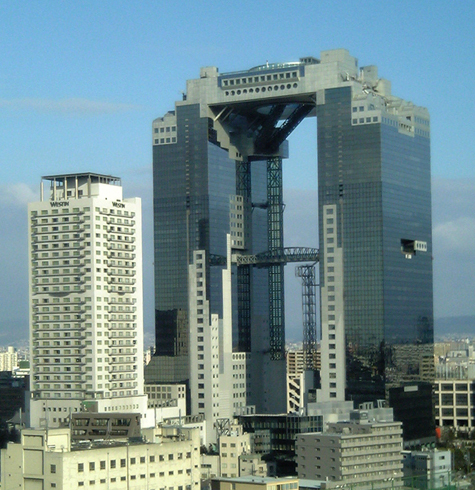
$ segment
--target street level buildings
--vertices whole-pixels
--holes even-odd
[[[72,443],[69,428],[58,429],[22,430],[20,443],[9,443],[6,449],[1,449],[1,458],[2,486],[3,490],[42,488],[55,488],[59,490],[68,490],[72,488],[144,489],[175,488],[181,487],[185,490],[195,490],[199,488],[199,431],[175,428],[150,430],[148,442],[119,442],[112,440],[105,440],[87,443]]]
[[[31,394],[27,408],[31,427],[54,427],[66,422],[71,413],[86,408],[95,412],[115,411],[144,413],[146,409],[146,398],[143,394],[143,354],[141,204],[138,198],[124,199],[120,178],[92,173],[77,173],[42,177],[39,201],[28,205],[29,268],[30,298]]]

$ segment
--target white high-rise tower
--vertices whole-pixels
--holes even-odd
[[[29,250],[31,378],[29,407],[30,427],[46,425],[51,427],[66,422],[70,413],[86,407],[94,411],[145,412],[147,399],[143,394],[143,324],[142,279],[141,204],[139,198],[123,199],[120,178],[92,173],[80,173],[42,177],[40,201],[29,204]],[[49,183],[49,189],[44,189],[45,183]]]

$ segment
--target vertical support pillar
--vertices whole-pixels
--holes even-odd
[[[238,325],[238,350],[242,352],[251,352],[251,265],[237,267]],[[251,228],[251,163],[248,161],[236,161],[236,194],[243,197],[243,207],[245,228],[244,231],[245,235],[244,237],[245,243],[250,243],[246,235]]]
[[[284,290],[284,264],[270,265],[268,270],[269,298],[269,327],[271,359],[276,360],[284,359],[285,355],[285,313]],[[272,157],[267,160],[267,198],[268,206],[267,215],[268,237],[268,248],[269,252],[281,252],[284,246],[283,235],[283,195],[282,172],[282,157]]]

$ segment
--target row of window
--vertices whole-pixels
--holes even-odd
[[[225,91],[225,96],[231,96],[245,94],[250,93],[250,94],[254,93],[258,93],[263,92],[261,93],[276,91],[289,89],[294,88],[298,88],[298,83],[292,83],[294,84],[279,85],[264,87],[259,88],[259,87],[240,90],[240,89],[237,90]]]
[[[360,124],[375,123],[379,122],[379,118],[376,116],[372,116],[374,117],[358,118],[353,118],[352,120],[352,124],[355,125]]]

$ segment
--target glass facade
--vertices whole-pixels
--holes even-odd
[[[237,194],[244,197],[243,213],[247,231],[246,249],[250,254],[267,251],[267,211],[261,208],[252,209],[251,203],[266,203],[267,178],[265,161],[246,162],[248,169],[248,181],[244,189],[238,173],[243,164],[238,164],[228,156],[228,151],[221,148],[207,118],[200,117],[199,104],[177,106],[176,115],[176,144],[153,145],[154,189],[155,296],[156,318],[156,358],[146,372],[146,379],[164,382],[186,382],[189,376],[188,266],[195,250],[204,250],[208,256],[226,257],[226,234],[230,232],[230,197]],[[236,350],[247,352],[253,349],[261,352],[268,341],[264,330],[268,327],[269,306],[267,270],[249,267],[233,267],[233,342]],[[222,267],[206,265],[206,297],[210,302],[210,313],[223,317],[222,278]],[[265,385],[257,374],[253,382],[255,393],[262,393]]]
[[[425,380],[431,373],[433,330],[431,211],[430,174],[430,140],[426,136],[405,134],[400,128],[395,117],[390,115],[370,119],[370,124],[352,124],[352,87],[325,90],[325,104],[318,107],[318,133],[319,223],[321,264],[328,247],[341,247],[343,254],[342,270],[320,267],[320,285],[326,286],[334,273],[343,275],[343,299],[346,351],[346,396],[357,403],[386,398],[388,388],[409,382]],[[324,243],[324,231],[333,231],[334,227],[337,234],[336,243]],[[427,251],[419,254],[414,248],[415,241],[427,244]],[[328,205],[336,206],[336,216],[329,218],[324,211]],[[413,247],[407,254],[407,244]]]
[[[208,120],[199,116],[199,105],[178,106],[176,115],[177,123],[176,144],[154,146],[154,216],[155,270],[156,338],[156,355],[187,358],[189,348],[188,329],[188,267],[194,250],[204,250],[207,254],[226,255],[226,234],[229,230],[229,196],[236,191],[234,163],[228,158],[227,152],[208,140]],[[222,315],[222,296],[221,267],[206,269],[207,296],[210,301],[210,312]]]
[[[199,79],[189,82],[185,99],[177,103],[175,111],[154,122],[154,206],[155,238],[156,356],[164,361],[153,365],[162,382],[181,382],[189,378],[189,322],[188,268],[195,251],[203,250],[209,258],[226,256],[226,234],[239,229],[230,220],[230,202],[242,202],[242,243],[232,245],[237,255],[251,255],[283,249],[280,166],[286,152],[284,141],[305,116],[318,116],[318,173],[321,301],[322,313],[322,371],[319,401],[350,399],[358,403],[387,398],[390,388],[433,379],[433,313],[429,119],[427,111],[390,95],[390,85],[377,77],[375,66],[358,69],[357,61],[344,50],[324,52],[321,60],[306,58],[298,62],[299,70],[273,64],[257,75],[254,70],[220,76],[217,67],[202,68]],[[232,264],[232,338],[235,351],[252,353],[248,404],[256,405],[258,411],[274,412],[282,397],[272,385],[285,376],[284,352],[283,263],[255,266]],[[222,267],[205,263],[206,299],[210,301],[210,313],[223,317]]]

